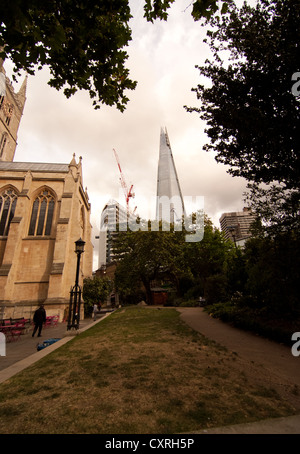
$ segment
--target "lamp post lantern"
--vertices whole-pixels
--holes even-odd
[[[71,287],[70,296],[69,308],[68,323],[67,330],[70,330],[72,328],[79,329],[80,315],[81,295],[82,291],[79,285],[79,279],[80,261],[81,255],[84,251],[85,242],[81,238],[75,242],[75,252],[77,255],[77,264],[76,271],[75,286]]]
[[[237,246],[236,243],[237,230],[237,226],[229,226],[228,229],[230,232],[233,239],[233,240],[235,247]]]

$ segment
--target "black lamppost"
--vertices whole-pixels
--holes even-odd
[[[228,229],[230,232],[233,239],[233,240],[235,247],[237,246],[236,243],[237,227],[235,226],[229,226]]]
[[[79,279],[80,261],[81,255],[84,251],[85,242],[81,238],[75,242],[75,252],[77,255],[77,262],[76,273],[75,286],[71,287],[70,296],[69,311],[67,331],[73,328],[78,329],[79,327],[80,316],[81,294],[82,293],[81,288],[78,283]]]

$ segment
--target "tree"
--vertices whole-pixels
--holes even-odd
[[[200,107],[186,108],[190,112],[197,112],[207,123],[206,133],[211,141],[203,149],[216,153],[216,161],[230,166],[229,171],[233,176],[240,176],[249,180],[250,199],[255,200],[260,195],[260,203],[265,198],[264,210],[273,203],[280,206],[281,216],[276,218],[269,217],[268,222],[285,225],[292,229],[299,225],[299,203],[300,199],[299,178],[299,147],[300,131],[299,127],[300,111],[299,97],[294,96],[292,88],[292,77],[300,68],[300,50],[299,46],[300,32],[300,1],[284,0],[259,0],[255,8],[245,4],[239,10],[233,3],[229,8],[228,13],[221,17],[213,16],[209,22],[213,28],[208,31],[208,41],[214,58],[199,68],[200,74],[210,80],[211,86],[198,85],[194,90],[201,103]],[[259,213],[259,205],[255,204],[255,208]],[[259,190],[266,191],[259,194]]]
[[[95,278],[85,278],[83,288],[83,299],[85,303],[86,307],[85,306],[86,312],[90,312],[89,311],[95,303],[97,304],[100,302],[106,302],[107,298],[113,289],[113,284],[111,280],[107,278],[93,277]]]
[[[227,11],[228,5],[234,0],[224,0],[220,2],[217,0],[195,0],[190,3],[186,9],[192,6],[192,15],[195,20],[210,19],[219,9],[219,5],[221,5],[220,8],[221,13],[223,14]],[[144,11],[145,9],[145,16],[147,20],[153,22],[156,18],[167,20],[168,14],[168,9],[170,8],[171,4],[175,2],[175,0],[154,0],[153,2],[150,0],[145,0]]]
[[[233,243],[224,239],[223,234],[213,226],[212,221],[205,216],[204,236],[202,241],[195,243],[186,244],[185,251],[185,261],[189,266],[191,271],[194,276],[201,284],[204,297],[211,302],[217,302],[216,299],[226,296],[226,272],[225,265],[230,256],[235,254],[235,248]]]
[[[253,211],[259,214],[257,229],[254,234],[261,234],[265,232],[274,237],[283,232],[291,232],[298,229],[299,225],[299,213],[300,191],[296,189],[292,190],[288,190],[283,184],[274,184],[267,187],[261,187],[256,183],[248,184],[249,192],[244,193],[244,201],[250,205]]]
[[[131,254],[124,256],[118,263],[115,273],[115,287],[117,292],[119,296],[119,300],[124,304],[136,304],[143,300],[147,299],[144,291],[142,287],[140,277],[136,271],[134,264],[134,259]]]
[[[108,2],[103,0],[91,0],[81,1],[65,0],[61,1],[53,0],[42,2],[38,0],[12,0],[0,3],[0,46],[4,47],[1,57],[9,57],[13,62],[17,73],[22,69],[33,75],[37,64],[39,70],[45,65],[49,66],[51,75],[49,85],[58,89],[64,88],[64,93],[68,98],[77,91],[83,89],[88,91],[95,107],[99,109],[99,104],[115,105],[119,110],[123,111],[128,100],[124,93],[125,89],[134,89],[137,84],[128,78],[129,72],[125,67],[127,55],[123,49],[131,39],[131,31],[128,24],[131,17],[129,5],[127,0],[112,0]]]
[[[182,246],[184,242],[184,237],[182,232],[167,231],[150,231],[150,225],[148,230],[130,231],[118,233],[114,242],[114,252],[119,259],[116,271],[116,286],[118,290],[124,293],[131,294],[141,289],[142,284],[145,290],[147,302],[152,304],[151,282],[157,279],[166,279],[173,283],[176,288],[179,284],[180,277],[184,271],[182,267],[181,256],[182,258]]]
[[[228,286],[227,282],[229,273],[227,263],[234,260],[237,254],[234,244],[230,241],[225,240],[223,235],[213,224],[204,214],[204,236],[201,241],[193,242],[186,241],[186,231],[183,225],[170,226],[169,231],[163,231],[161,222],[159,231],[150,231],[150,222],[147,230],[121,232],[115,237],[114,246],[114,252],[118,260],[116,272],[116,286],[118,291],[124,295],[132,296],[140,290],[142,284],[145,290],[147,302],[152,303],[151,283],[158,280],[170,283],[178,296],[189,298],[204,296],[212,302],[217,302],[219,298],[227,297]],[[196,225],[194,221],[196,216],[192,215],[190,224]]]
[[[289,232],[279,234],[274,238],[267,237],[255,238],[250,239],[246,244],[244,255],[246,264],[247,280],[245,287],[245,293],[249,296],[247,303],[255,307],[267,309],[270,314],[282,316],[288,316],[292,319],[300,313],[299,297],[300,261],[300,243],[299,233],[293,233]]]
[[[23,69],[30,74],[35,74],[35,66],[39,69],[49,65],[51,76],[48,84],[58,90],[62,89],[68,98],[78,90],[87,90],[96,109],[102,104],[113,105],[123,112],[129,99],[124,91],[135,89],[137,83],[129,78],[129,70],[124,66],[128,56],[124,49],[131,39],[129,0],[59,0],[48,0],[44,1],[34,0],[4,0],[0,4],[0,58],[10,58],[14,64],[16,75]],[[151,21],[157,18],[167,20],[167,11],[174,0],[145,0],[144,8],[146,20]],[[209,17],[218,10],[217,0],[195,0],[192,13],[196,20]],[[222,12],[226,9],[227,1],[222,1]]]

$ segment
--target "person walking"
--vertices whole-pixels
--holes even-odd
[[[41,337],[41,335],[43,324],[44,323],[46,322],[46,312],[43,305],[41,305],[35,312],[34,314],[33,321],[35,325],[32,335],[33,338],[35,334],[38,330],[38,337]]]
[[[96,303],[93,305],[93,309],[92,316],[94,321],[96,321],[96,315],[98,311],[98,307]]]

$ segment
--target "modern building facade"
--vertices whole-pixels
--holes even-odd
[[[161,221],[169,222],[173,223],[182,219],[182,217],[185,213],[184,203],[177,173],[169,139],[168,134],[166,129],[161,128],[160,139],[159,160],[158,164],[157,185],[156,220]]]
[[[226,239],[231,239],[235,244],[239,245],[243,245],[246,240],[252,235],[250,231],[251,225],[255,219],[254,215],[250,208],[243,207],[243,211],[239,212],[235,212],[223,213],[219,221],[221,226],[221,229],[224,234]]]
[[[99,248],[99,253],[98,266],[100,270],[102,267],[112,263],[115,257],[113,249],[113,240],[116,235],[118,235],[119,230],[127,231],[127,222],[128,216],[127,209],[122,206],[115,200],[110,200],[105,206],[102,212],[101,217],[100,223]]]
[[[93,249],[91,241],[90,206],[87,191],[83,189],[82,165],[80,156],[78,163],[74,155],[69,164],[29,162],[13,162],[17,140],[17,133],[24,106],[26,93],[26,79],[17,95],[6,78],[6,90],[1,98],[0,117],[0,139],[2,144],[0,162],[0,318],[30,317],[39,303],[44,303],[48,315],[59,315],[62,320],[69,304],[70,288],[75,284],[76,265],[75,242],[80,238],[85,241],[85,251],[82,255],[79,279],[81,286],[84,278],[92,275],[92,261]],[[5,73],[0,65],[0,72]]]

